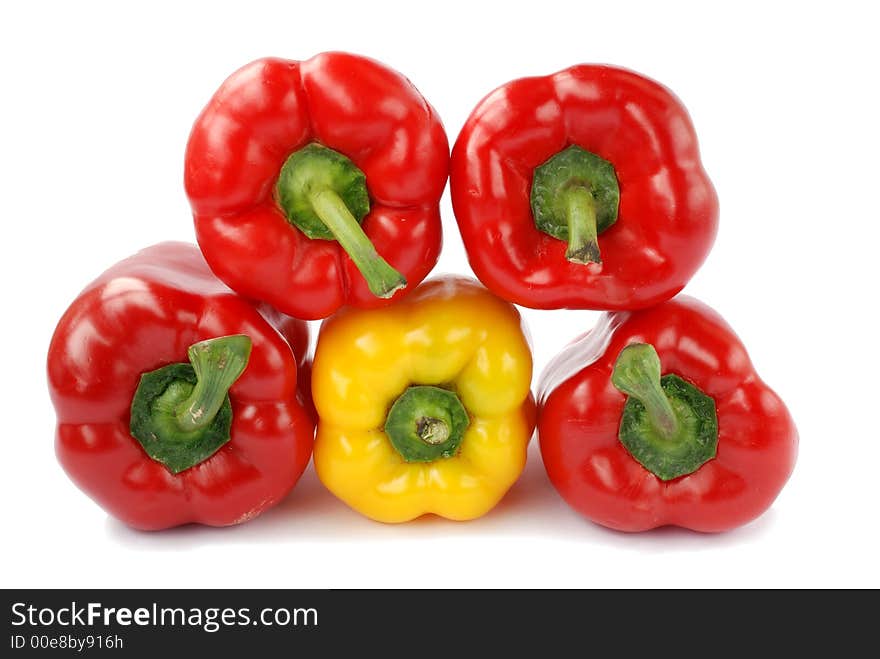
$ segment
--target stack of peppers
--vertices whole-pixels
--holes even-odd
[[[162,242],[114,266],[89,285],[62,316],[51,342],[48,364],[50,390],[58,415],[56,455],[75,483],[115,517],[138,529],[161,529],[192,522],[220,526],[245,522],[284,499],[313,457],[317,475],[327,488],[350,507],[375,520],[400,523],[430,512],[456,521],[480,517],[499,502],[525,467],[528,442],[537,424],[544,463],[552,482],[571,506],[599,524],[631,532],[672,524],[703,531],[727,530],[756,518],[772,503],[793,469],[798,436],[784,404],[758,377],[734,332],[711,308],[678,294],[706,257],[716,234],[719,203],[700,162],[695,134],[685,109],[667,89],[638,75],[611,67],[579,65],[547,77],[513,81],[489,94],[470,115],[451,153],[438,114],[404,76],[372,60],[345,53],[326,53],[304,61],[259,59],[228,77],[196,120],[185,154],[185,179],[199,246]],[[537,404],[531,392],[532,364],[526,333],[515,305],[606,310],[596,327],[566,348],[544,371]],[[439,199],[449,177],[457,222],[478,282],[459,276],[423,281],[438,260],[441,243]],[[306,320],[324,319],[312,362]]]

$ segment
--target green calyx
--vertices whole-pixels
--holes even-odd
[[[130,432],[151,458],[161,463],[172,473],[177,474],[206,460],[230,440],[232,413],[228,390],[244,371],[248,362],[252,345],[249,336],[233,335],[203,341],[192,345],[188,350],[189,363],[175,363],[143,374],[131,403]]]
[[[654,347],[649,344],[632,344],[623,349],[616,360],[612,375],[612,384],[628,396],[621,419],[618,436],[622,444],[639,463],[662,480],[667,481],[692,473],[717,455],[718,427],[715,401],[692,384],[674,374],[661,375],[660,360]]]
[[[393,404],[387,416],[384,431],[395,448],[406,462],[430,462],[451,457],[456,454],[470,421],[466,410],[455,392],[435,386],[410,386]]]
[[[569,261],[580,264],[601,263],[598,236],[617,221],[619,201],[619,186],[613,165],[595,154],[573,145],[556,154],[535,169],[531,192],[531,203],[534,222],[538,229],[558,239],[569,242],[566,257]]]
[[[310,239],[337,240],[364,277],[371,292],[378,297],[387,298],[406,285],[406,279],[379,255],[360,225],[371,208],[364,173],[349,159],[340,153],[313,142],[290,155],[281,170],[275,189],[276,200],[289,222],[298,228]]]

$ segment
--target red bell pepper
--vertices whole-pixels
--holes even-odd
[[[211,273],[195,245],[166,242],[144,250],[109,269],[86,288],[63,315],[52,338],[48,356],[49,389],[58,416],[56,455],[71,479],[110,514],[137,529],[156,530],[193,522],[216,526],[236,524],[252,518],[282,499],[292,488],[307,465],[312,449],[314,425],[297,391],[297,368],[304,362],[309,337],[306,325],[269,310],[267,316],[223,285]]]
[[[681,296],[646,311],[607,313],[596,328],[568,347],[547,366],[540,387],[539,429],[541,453],[551,481],[569,505],[597,523],[623,531],[642,531],[666,524],[707,532],[724,531],[746,523],[763,513],[773,502],[792,473],[799,437],[789,412],[778,396],[759,378],[739,338],[718,314],[697,300]]]
[[[479,103],[460,133],[453,150],[450,183],[454,210],[473,270],[482,282],[497,295],[523,306],[542,309],[571,308],[618,310],[645,308],[670,298],[682,289],[707,256],[717,232],[718,204],[716,194],[700,162],[696,137],[686,110],[669,90],[635,73],[607,66],[578,65],[549,76],[515,80],[495,90]]]
[[[193,211],[198,241],[213,272],[238,293],[269,303],[289,315],[311,320],[326,317],[345,304],[360,307],[383,306],[405,286],[413,289],[430,271],[438,259],[442,237],[438,203],[448,176],[449,146],[437,113],[404,76],[372,60],[345,53],[324,53],[302,62],[270,58],[258,60],[240,69],[224,82],[195,122],[186,150],[185,185]]]

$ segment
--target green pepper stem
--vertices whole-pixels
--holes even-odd
[[[224,402],[230,387],[240,377],[247,365],[252,345],[250,338],[244,335],[231,335],[199,342],[189,347],[188,356],[196,375],[197,381],[189,396],[176,407],[175,418],[182,431],[187,432],[203,428],[211,424]]]
[[[568,228],[568,247],[565,255],[568,260],[578,264],[601,263],[597,234],[597,217],[595,200],[592,194],[586,187],[579,185],[571,188],[565,192],[565,209]]]
[[[401,396],[396,399],[389,411],[384,428],[387,438],[406,462],[430,462],[451,457],[456,453],[470,422],[468,414],[457,395],[452,391],[435,386],[414,385],[407,388]]]
[[[659,357],[654,347],[649,344],[631,344],[620,351],[614,366],[611,379],[614,386],[622,392],[637,399],[644,405],[649,423],[660,438],[666,440],[672,440],[678,435],[679,422],[671,404],[661,385],[661,366]]]
[[[398,290],[406,286],[406,280],[403,275],[392,267],[378,253],[341,197],[331,189],[323,189],[309,194],[309,199],[315,212],[347,253],[366,280],[369,290],[379,298],[389,298]]]

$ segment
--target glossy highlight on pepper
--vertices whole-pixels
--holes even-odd
[[[525,465],[527,445],[534,427],[534,404],[530,391],[532,360],[518,311],[474,281],[459,277],[447,277],[426,282],[395,306],[374,310],[345,309],[323,323],[316,350],[312,383],[319,418],[314,461],[319,478],[329,490],[358,512],[382,522],[404,522],[430,512],[456,521],[480,517],[493,508],[517,479]]]
[[[187,145],[184,182],[192,208],[198,242],[213,272],[234,290],[298,318],[321,320],[344,305],[366,308],[381,307],[409,292],[430,272],[439,255],[442,236],[438,203],[448,176],[449,148],[444,129],[434,109],[404,76],[371,59],[346,53],[323,53],[304,61],[264,58],[242,67],[225,81],[196,120]]]

